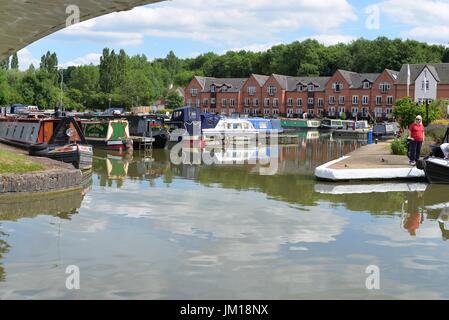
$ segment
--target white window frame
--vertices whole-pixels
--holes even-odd
[[[270,98],[265,98],[264,101],[264,107],[270,107],[271,101],[270,103]]]
[[[369,96],[365,95],[362,97],[362,105],[367,106],[365,105],[369,105]]]
[[[287,105],[290,107],[294,106],[293,105],[293,98],[288,98],[287,101]]]
[[[355,95],[353,95],[352,98],[352,105],[358,105],[359,101],[359,96]]]
[[[314,101],[315,103],[314,98],[310,97],[309,97],[307,103],[308,101],[308,106],[313,105],[314,105]]]
[[[256,94],[257,90],[257,88],[253,86],[249,86],[247,89],[248,95],[252,96]]]
[[[274,98],[273,101],[273,107],[275,108],[279,108],[279,99],[278,98]]]
[[[222,107],[227,107],[227,99],[226,98],[222,98],[221,103]]]
[[[190,91],[191,96],[193,97],[198,95],[198,88],[194,87],[192,87]]]
[[[236,102],[235,99],[231,98],[229,101],[230,107],[235,107],[236,106]]]
[[[392,106],[394,103],[394,97],[392,96],[387,96],[387,104],[388,106]]]
[[[303,99],[301,98],[297,98],[297,107],[302,107],[303,105]]]
[[[320,108],[324,107],[324,99],[322,98],[318,98],[318,107],[322,107]]]
[[[268,95],[272,96],[276,94],[277,92],[277,88],[278,87],[274,86],[271,85],[267,87],[267,89]]]
[[[258,107],[259,105],[259,99],[258,98],[254,98],[253,101],[253,105],[254,107]]]
[[[371,83],[367,81],[366,81],[364,82],[363,83],[363,89],[370,89],[371,87]]]
[[[335,93],[336,92],[340,92],[342,91],[344,87],[342,82],[338,81],[337,81],[333,83],[332,87]]]
[[[339,96],[339,105],[345,105],[346,101],[345,100],[345,96]]]
[[[381,106],[383,102],[383,97],[381,96],[376,96],[376,104],[377,106]]]
[[[391,86],[389,82],[381,82],[379,86],[380,91],[383,93],[384,93],[388,92],[391,88]]]
[[[336,96],[329,96],[329,99],[328,100],[330,105],[335,105],[335,100],[336,102],[335,97]]]

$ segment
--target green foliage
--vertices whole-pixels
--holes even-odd
[[[11,59],[11,63],[10,65],[11,69],[18,70],[19,68],[19,63],[17,53],[14,53]]]
[[[340,119],[343,120],[347,120],[347,116],[346,112],[342,112],[340,116]]]
[[[442,143],[443,140],[446,132],[447,130],[447,126],[436,126],[432,125],[427,129],[426,130],[426,138],[427,138],[434,143],[438,144]]]
[[[179,108],[184,106],[184,98],[180,96],[177,92],[173,91],[169,93],[166,98],[166,107],[173,110],[174,109]]]
[[[391,144],[390,148],[393,155],[407,155],[408,150],[407,143],[407,138],[402,138],[400,139],[395,139]]]
[[[331,76],[338,68],[358,72],[382,72],[385,68],[399,70],[404,63],[428,63],[449,62],[449,50],[442,46],[426,44],[411,40],[389,39],[381,37],[374,40],[359,39],[351,43],[326,46],[314,40],[296,41],[290,44],[274,46],[265,52],[230,51],[220,56],[211,52],[200,55],[194,58],[180,59],[172,51],[164,58],[156,59],[150,62],[145,55],[128,56],[125,50],[116,51],[105,48],[101,57],[99,66],[86,66],[70,67],[63,70],[64,84],[63,104],[68,108],[80,109],[106,109],[111,101],[111,106],[130,108],[137,105],[150,105],[159,97],[166,97],[173,87],[186,86],[195,75],[214,77],[248,77],[252,73],[269,75],[274,73],[295,76]],[[22,103],[36,105],[47,108],[53,108],[59,103],[61,75],[58,71],[58,59],[55,53],[47,52],[42,56],[39,70],[32,66],[25,72],[14,70],[7,70],[6,79],[0,75],[0,104]],[[404,118],[403,123],[407,125],[416,114],[412,107],[404,105],[399,115]],[[436,106],[431,105],[431,119],[437,119],[445,107],[443,102],[435,102]],[[0,64],[0,70],[9,69],[9,58]],[[416,110],[425,117],[425,108],[420,107]],[[16,61],[11,65],[16,67]]]
[[[409,96],[404,98],[396,101],[395,107],[393,111],[394,116],[395,116],[402,128],[407,128],[414,122],[417,115],[421,115],[425,125],[426,117],[426,106],[423,104],[417,105]],[[433,101],[429,106],[429,119],[430,123],[442,117],[444,113],[442,112],[443,108],[444,102],[438,101]]]

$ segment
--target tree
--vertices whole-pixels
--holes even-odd
[[[176,109],[184,106],[184,98],[181,96],[175,91],[172,91],[167,95],[166,100],[166,107],[169,109]]]
[[[408,128],[415,120],[417,115],[422,115],[424,122],[426,119],[426,106],[422,104],[416,104],[410,97],[406,97],[396,101],[395,107],[393,113],[402,128]],[[444,104],[440,101],[433,101],[429,106],[429,121],[432,122],[436,120],[436,119],[440,119],[443,115],[442,107],[440,107]]]
[[[14,53],[11,60],[11,69],[16,70],[20,69],[19,68],[19,62],[18,58],[17,53]]]
[[[9,69],[9,57],[5,59],[1,61],[0,62],[0,69],[7,70]]]

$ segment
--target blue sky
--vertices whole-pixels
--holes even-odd
[[[103,48],[108,47],[118,50],[123,47],[130,55],[143,53],[150,59],[164,57],[171,49],[180,57],[193,57],[199,54],[211,51],[218,53],[242,49],[256,51],[262,51],[275,44],[286,43],[311,37],[327,45],[342,42],[348,42],[361,37],[372,39],[382,35],[391,38],[414,39],[431,43],[448,44],[449,37],[449,0],[415,0],[411,2],[406,0],[276,0],[255,0],[250,2],[241,0],[173,0],[165,2],[139,7],[130,11],[115,13],[80,23],[38,41],[19,52],[20,67],[25,70],[30,63],[39,64],[40,56],[48,50],[57,52],[60,63],[66,66],[92,63],[97,64]]]

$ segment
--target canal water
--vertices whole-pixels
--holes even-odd
[[[12,199],[0,198],[0,298],[107,299],[366,299],[449,298],[449,188],[416,183],[330,184],[314,180],[313,171],[316,166],[348,153],[360,145],[355,142],[331,141],[329,137],[303,137],[298,145],[281,147],[262,152],[278,157],[276,175],[264,175],[259,164],[226,164],[204,165],[172,164],[168,150],[154,150],[152,159],[145,159],[137,153],[126,157],[96,152],[91,183],[82,192],[38,198]],[[80,272],[80,290],[67,290],[67,266],[76,266]],[[233,151],[220,156],[235,159],[240,155]],[[368,277],[378,275],[379,282],[367,281]]]

